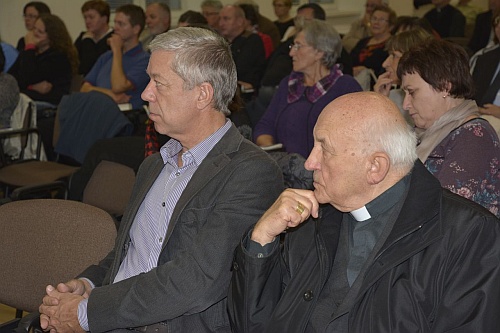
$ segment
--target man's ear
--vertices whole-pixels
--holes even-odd
[[[383,181],[387,175],[390,168],[390,160],[387,154],[380,152],[376,152],[368,157],[368,161],[367,180],[370,185],[375,185]]]
[[[213,101],[214,92],[213,88],[211,84],[206,82],[204,82],[198,86],[198,94],[197,103],[198,109],[202,110],[210,106]]]

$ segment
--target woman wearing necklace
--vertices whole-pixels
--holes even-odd
[[[327,104],[339,96],[352,92],[360,91],[361,87],[352,76],[344,75],[336,61],[341,53],[342,47],[339,34],[327,22],[316,20],[311,20],[306,22],[300,27],[289,52],[293,62],[293,72],[282,80],[268,108],[256,126],[253,133],[255,142],[260,146],[269,146],[280,142],[286,152],[299,154],[306,158],[312,149],[313,145],[313,128],[320,113]]]
[[[500,161],[500,143],[496,132],[486,120],[479,117],[478,106],[473,99],[474,83],[469,72],[468,55],[461,46],[446,41],[431,39],[412,48],[402,56],[398,66],[397,74],[402,80],[402,87],[405,92],[403,108],[408,111],[414,122],[419,139],[417,150],[418,156],[425,166],[440,182],[444,188],[480,204],[496,215],[500,217],[500,174],[498,170]]]
[[[391,36],[391,32],[396,21],[396,13],[389,7],[383,5],[375,7],[375,8],[370,18],[370,27],[371,37],[367,37],[360,40],[352,50],[350,54],[353,62],[353,75],[358,78],[361,75],[366,75],[368,70],[372,70],[374,75],[377,77],[384,72],[382,64],[388,56],[388,53],[385,48],[386,43]],[[371,80],[370,86],[373,86],[375,80]]]

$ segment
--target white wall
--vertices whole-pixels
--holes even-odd
[[[0,0],[0,35],[1,39],[15,46],[19,38],[25,34],[25,30],[22,15],[22,10],[25,4],[29,0]],[[356,19],[363,13],[365,0],[335,0],[335,4],[324,6],[328,16],[328,21],[332,23],[340,33],[346,32],[351,22]],[[81,5],[87,0],[44,0],[54,14],[59,16],[64,20],[71,35],[74,40],[84,28],[84,23],[80,11]],[[413,0],[389,0],[389,5],[396,11],[398,15],[414,15]],[[200,9],[199,5],[202,0],[182,0],[182,10],[172,12],[173,27],[177,21],[180,14],[189,9],[199,11]],[[253,0],[258,3],[262,14],[273,20],[275,19],[272,4],[272,0]],[[486,9],[488,0],[474,0],[470,2]],[[145,0],[133,0],[138,5],[144,7]],[[232,0],[222,0],[224,4],[232,3]],[[295,13],[297,7],[293,7],[292,13]],[[307,0],[301,0],[301,3],[307,3]]]

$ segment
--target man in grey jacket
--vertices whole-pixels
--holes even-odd
[[[47,293],[40,308],[42,329],[54,329],[58,332],[81,331],[100,332],[123,329],[142,332],[230,332],[226,306],[226,296],[231,274],[230,270],[233,251],[238,242],[238,236],[252,224],[277,197],[284,187],[281,172],[275,163],[260,149],[243,138],[227,118],[229,104],[236,90],[236,72],[229,45],[217,34],[202,28],[179,28],[158,36],[149,46],[152,52],[147,71],[150,81],[141,97],[149,102],[150,116],[157,131],[172,138],[155,154],[147,158],[140,167],[131,199],[121,223],[114,250],[97,265],[89,267],[78,278],[54,287],[48,285]]]
[[[496,332],[500,324],[500,241],[500,227],[498,219],[483,207],[443,189],[440,184],[417,159],[415,135],[405,122],[397,107],[387,97],[371,92],[346,94],[331,103],[321,113],[314,130],[314,147],[305,164],[306,168],[313,171],[314,191],[287,189],[244,237],[235,255],[229,299],[230,318],[235,332],[374,332]],[[279,235],[286,230],[283,252],[279,250]]]

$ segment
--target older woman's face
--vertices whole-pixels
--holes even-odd
[[[307,44],[304,33],[300,32],[296,37],[292,46],[289,53],[292,58],[293,66],[293,70],[299,72],[303,72],[312,70],[314,65],[323,58],[323,53],[317,50],[311,46]]]
[[[448,94],[445,92],[436,91],[432,86],[422,79],[420,75],[416,73],[413,74],[404,74],[402,78],[402,86],[405,93],[405,97],[403,101],[403,109],[407,110],[414,122],[416,127],[423,129],[427,129],[438,119],[449,110],[446,101]]]
[[[370,19],[370,29],[372,33],[372,35],[381,35],[391,31],[392,26],[390,24],[389,20],[390,16],[389,13],[383,11],[377,10],[375,11],[374,11]]]

